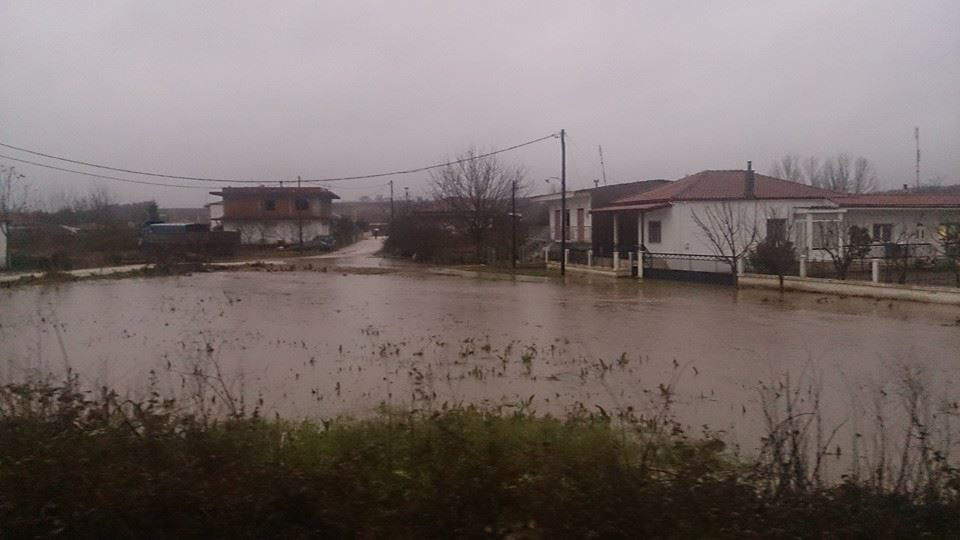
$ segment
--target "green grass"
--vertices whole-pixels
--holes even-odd
[[[855,483],[772,496],[759,488],[758,468],[730,457],[719,441],[689,439],[675,429],[636,419],[622,423],[603,414],[555,418],[471,408],[412,412],[386,411],[370,419],[294,423],[248,416],[206,422],[156,395],[142,403],[130,403],[105,390],[95,396],[77,391],[75,386],[33,385],[5,386],[0,393],[0,537],[344,537],[675,538],[917,537],[926,532],[938,538],[960,534],[960,507],[956,490],[922,496],[874,492]]]

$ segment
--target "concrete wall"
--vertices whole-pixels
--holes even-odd
[[[299,242],[299,226],[297,220],[285,220],[263,221],[250,220],[234,221],[224,220],[223,229],[229,231],[240,231],[241,244],[277,244],[282,242],[286,244],[295,244]],[[318,236],[326,236],[330,234],[330,223],[326,220],[303,220],[303,241],[307,242]]]
[[[591,206],[589,193],[576,193],[572,194],[568,194],[566,205],[570,215],[570,228],[567,235],[567,242],[576,242],[579,224],[578,219],[578,209],[583,209],[584,223],[584,231],[585,237],[582,242],[588,243],[592,241],[591,230],[591,226],[592,218],[590,212]],[[561,202],[558,197],[556,200],[550,200],[545,203],[548,209],[550,226],[550,239],[558,243],[561,239],[557,232],[557,224],[556,219],[557,213],[561,208]]]
[[[960,305],[960,289],[954,288],[911,286],[864,282],[853,282],[844,280],[784,277],[784,286],[786,290],[888,299],[905,300],[934,303]],[[738,279],[738,287],[779,289],[779,281],[777,276],[753,274],[746,274]]]

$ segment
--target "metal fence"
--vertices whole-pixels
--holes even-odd
[[[942,255],[931,249],[925,249],[923,245],[902,245],[894,249],[887,245],[874,245],[868,255],[850,260],[844,272],[842,257],[835,253],[836,259],[822,250],[815,250],[810,258],[801,257],[785,271],[785,275],[802,276],[809,278],[830,279],[909,285],[952,287],[960,287],[960,269],[956,260]],[[762,269],[754,268],[747,264],[747,272],[763,273]]]

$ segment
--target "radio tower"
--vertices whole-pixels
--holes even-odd
[[[916,154],[916,170],[915,186],[918,190],[920,186],[920,158],[919,135],[919,127],[915,127]]]

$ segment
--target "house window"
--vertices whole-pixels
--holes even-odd
[[[295,198],[295,209],[299,211],[309,210],[309,203],[308,199],[301,197]]]
[[[267,199],[263,201],[263,206],[264,210],[269,211],[274,211],[276,208],[276,200],[272,199]]]
[[[786,219],[782,218],[773,218],[767,219],[766,226],[766,239],[769,241],[782,241],[786,240]]]
[[[661,243],[661,221],[650,221],[647,223],[648,229],[648,243]]]
[[[882,242],[886,243],[891,241],[892,235],[892,224],[873,224],[873,233],[872,237],[874,242]]]

